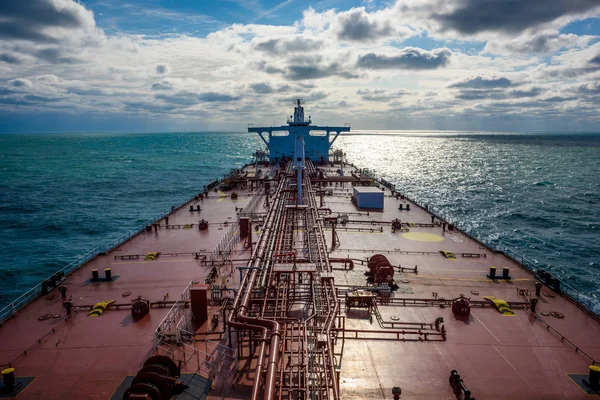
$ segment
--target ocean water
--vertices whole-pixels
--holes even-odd
[[[67,133],[63,134],[0,134],[0,308],[54,272],[93,248],[104,244],[198,192],[209,182],[250,160],[253,151],[264,146],[259,138],[247,133],[192,133],[146,134]],[[462,228],[495,246],[504,246],[551,270],[564,281],[592,299],[600,297],[600,134],[501,134],[454,132],[360,132],[338,138],[335,147],[344,149],[350,162],[376,172],[420,203],[429,205],[450,221],[460,221]]]

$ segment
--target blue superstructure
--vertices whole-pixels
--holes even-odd
[[[287,126],[272,127],[248,127],[248,132],[257,132],[269,150],[269,158],[270,162],[275,163],[279,162],[283,157],[290,158],[294,156],[297,148],[297,141],[301,139],[303,141],[305,156],[315,162],[325,161],[329,161],[329,150],[341,132],[350,132],[350,126],[339,127],[319,126],[312,126],[310,116],[306,122],[304,117],[303,100],[297,98],[295,101],[294,115],[289,118],[287,122]]]

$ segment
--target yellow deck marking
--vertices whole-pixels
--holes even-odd
[[[428,242],[438,242],[443,241],[446,239],[442,236],[438,235],[429,233],[421,232],[407,232],[402,234],[402,237],[409,240]]]
[[[217,202],[221,202],[225,199],[227,195],[223,192],[219,190],[218,192],[219,194],[219,200],[218,198]]]

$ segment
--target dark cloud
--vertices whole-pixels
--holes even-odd
[[[152,84],[151,89],[155,91],[164,90],[169,90],[173,89],[173,85],[170,82],[166,81],[161,81],[163,82],[159,82]]]
[[[518,33],[528,28],[550,22],[564,16],[580,14],[600,7],[599,0],[530,0],[526,1],[520,0],[459,0],[459,6],[449,13],[439,13],[432,9],[432,17],[442,23],[444,30],[455,30],[464,34],[474,34],[487,31],[500,31],[508,33]]]
[[[139,101],[125,101],[123,103],[127,111],[135,112],[138,113],[143,111],[156,114],[160,114],[170,112],[175,110],[179,107],[173,104],[158,104],[150,103]]]
[[[65,56],[61,50],[57,48],[45,48],[37,51],[33,54],[38,58],[53,64],[78,64],[83,62],[82,60],[72,57]]]
[[[513,90],[508,92],[508,97],[515,98],[531,97],[535,97],[542,93],[544,91],[540,88],[538,87],[534,87],[528,90]]]
[[[598,55],[596,56],[590,60],[589,59],[589,63],[593,64],[600,65],[600,55]]]
[[[361,89],[357,91],[357,94],[361,96],[362,100],[366,101],[385,102],[396,99],[403,96],[410,94],[410,92],[406,90],[389,91],[382,89],[371,90],[367,89]]]
[[[202,93],[198,95],[198,97],[201,101],[206,102],[226,102],[239,100],[241,98],[238,96],[233,96],[221,93],[211,92],[205,92],[207,93]]]
[[[511,86],[512,82],[508,79],[503,77],[499,78],[488,78],[479,76],[474,78],[469,78],[461,82],[454,83],[449,86],[451,88],[467,88],[474,89],[497,88],[505,88]]]
[[[270,39],[265,41],[259,42],[254,45],[257,50],[267,53],[281,55],[279,54],[284,54],[302,52],[310,52],[318,50],[322,47],[323,43],[322,41],[298,37],[291,39],[283,39],[279,38],[275,39]]]
[[[358,77],[358,75],[353,74],[342,69],[340,65],[336,62],[328,64],[324,62],[322,56],[316,55],[315,57],[305,56],[296,56],[292,57],[288,60],[289,66],[282,68],[278,68],[267,66],[265,62],[258,63],[257,66],[258,69],[270,74],[281,74],[287,79],[296,81],[298,80],[319,79],[328,77],[337,76],[349,79]]]
[[[482,88],[474,89],[470,88],[466,89],[461,89],[459,93],[455,98],[462,100],[501,100],[521,98],[531,97],[535,97],[544,92],[540,87],[534,87],[526,90],[507,90],[504,88]]]
[[[185,91],[181,91],[174,94],[156,94],[154,98],[173,104],[183,106],[192,106],[204,102],[225,102],[237,100],[241,98],[225,94],[213,92],[195,93]]]
[[[251,89],[255,92],[261,94],[267,94],[272,93],[276,90],[273,87],[266,83],[256,83],[250,85]]]
[[[352,41],[370,41],[378,38],[392,35],[394,32],[389,22],[381,23],[369,19],[369,15],[363,7],[350,10],[349,12],[339,14],[337,17],[337,28],[336,30],[338,39]]]
[[[304,97],[305,100],[310,102],[311,103],[326,99],[329,95],[330,94],[323,91],[316,91],[318,92],[313,92],[309,94],[310,95]]]
[[[542,101],[552,103],[558,103],[568,101],[575,100],[578,98],[573,96],[569,97],[557,96],[552,96],[554,97],[547,98],[542,100]]]
[[[259,83],[251,84],[250,87],[255,93],[262,94],[279,93],[283,93],[288,91],[292,88],[288,85],[282,85],[275,87],[267,83],[261,82]]]
[[[162,64],[158,64],[156,67],[156,73],[160,75],[168,73],[169,69],[168,65]]]
[[[34,105],[35,103],[21,99],[22,98],[8,97],[0,97],[0,104],[22,106],[20,105],[27,106]]]
[[[306,66],[294,65],[290,66],[284,73],[285,77],[291,80],[295,80],[318,79],[336,76],[348,79],[357,78],[358,76],[349,72],[341,70],[339,64],[333,62],[332,64],[325,66],[310,65]]]
[[[21,87],[31,87],[32,85],[31,81],[27,79],[22,78],[18,78],[8,82],[9,85],[11,86],[20,88]]]
[[[497,100],[506,98],[504,91],[500,90],[461,90],[459,94],[454,98],[462,100],[478,100],[493,99]]]
[[[282,73],[284,73],[284,70],[270,66],[263,68],[264,72],[271,74]]]
[[[12,54],[2,53],[4,54],[0,54],[0,61],[3,62],[10,64],[21,64],[22,62],[22,60],[18,57],[11,55]]]
[[[417,48],[408,47],[403,49],[395,56],[379,55],[371,53],[359,57],[358,64],[359,68],[374,69],[402,69],[417,70],[434,69],[445,66],[449,63],[452,53],[451,51],[445,48],[437,49],[430,51]]]
[[[26,40],[40,42],[56,42],[56,39],[47,33],[47,28],[57,27],[64,28],[79,28],[86,25],[85,14],[87,11],[79,4],[72,1],[62,0],[57,1],[39,0],[5,0],[0,2],[0,38]]]
[[[92,96],[106,96],[108,93],[98,88],[83,88],[71,87],[67,89],[71,93],[81,96],[91,95]]]
[[[595,82],[597,83],[590,83],[580,86],[578,90],[579,93],[589,95],[596,95],[600,94],[600,82]]]
[[[174,105],[187,106],[192,106],[200,103],[201,101],[197,94],[189,92],[182,91],[174,94],[156,94],[155,98],[166,102]]]
[[[26,95],[22,97],[28,101],[42,103],[54,102],[62,100],[62,98],[60,97],[43,96],[37,95]]]

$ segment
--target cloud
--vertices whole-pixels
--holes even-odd
[[[349,68],[354,66],[343,64],[335,59],[339,59],[348,58],[338,55],[332,56],[328,54],[327,59],[322,55],[292,55],[285,60],[286,65],[280,67],[276,67],[268,65],[263,61],[256,64],[256,68],[269,74],[279,74],[292,81],[304,80],[321,79],[331,77],[339,77],[347,79],[351,79],[358,78],[358,75],[348,71]]]
[[[59,37],[64,36],[64,30],[82,29],[86,30],[93,29],[95,25],[93,14],[82,6],[70,0],[29,0],[25,1],[0,1],[0,38],[25,40],[48,43],[58,42]]]
[[[256,93],[263,94],[267,94],[272,93],[276,90],[275,89],[267,83],[256,83],[250,85],[251,89]]]
[[[308,99],[317,104],[320,123],[337,123],[350,114],[359,126],[369,129],[415,128],[469,129],[475,110],[480,126],[495,129],[503,113],[517,116],[548,115],[561,119],[578,115],[587,126],[596,126],[600,115],[592,108],[599,104],[600,46],[593,23],[589,35],[561,33],[566,23],[590,15],[595,8],[575,12],[573,5],[565,4],[566,13],[541,25],[537,16],[526,29],[508,27],[513,21],[496,22],[460,33],[457,10],[474,8],[475,0],[395,0],[395,4],[318,12],[309,7],[298,13],[298,21],[276,19],[277,24],[242,23],[229,25],[213,21],[191,34],[177,33],[186,16],[174,11],[153,25],[150,31],[136,30],[139,22],[147,23],[164,10],[143,5],[131,7],[111,0],[102,1],[125,9],[123,16],[142,15],[124,33],[104,15],[97,26],[92,11],[104,10],[97,2],[78,2],[63,0],[30,0],[21,4],[0,4],[0,121],[17,114],[33,120],[42,111],[60,117],[66,115],[101,115],[112,122],[142,116],[141,120],[161,120],[173,129],[198,126],[199,118],[206,129],[242,129],[249,117],[267,122],[290,111],[283,99],[296,95]],[[507,4],[530,14],[546,12],[540,0],[530,0],[527,10],[506,0]],[[428,48],[403,47],[405,38],[418,35],[423,41]],[[496,8],[503,0],[478,0],[482,8]],[[495,115],[497,119],[483,125],[489,115]],[[491,18],[487,9],[481,9],[481,16]],[[547,0],[551,10],[558,0]],[[452,125],[461,117],[464,124]],[[7,37],[7,28],[16,29]],[[390,110],[402,111],[391,116]],[[239,117],[232,121],[232,111]],[[433,127],[434,120],[443,121]]]
[[[556,51],[565,48],[580,48],[585,47],[588,43],[594,39],[594,36],[580,36],[573,34],[560,34],[556,31],[547,31],[530,30],[516,37],[508,39],[497,39],[489,40],[484,48],[484,52],[488,52],[494,54],[508,54],[515,53],[519,54],[542,53],[547,53]]]
[[[516,0],[457,0],[455,8],[444,7],[440,12],[430,8],[431,17],[442,24],[441,30],[454,30],[460,33],[470,35],[482,32],[491,32],[518,33],[528,28],[552,22],[562,17],[583,15],[587,12],[592,12],[600,9],[600,3],[596,0],[532,0],[528,1]]]
[[[368,69],[396,69],[419,70],[435,69],[445,66],[449,64],[452,53],[449,49],[442,48],[429,51],[418,48],[411,47],[407,47],[400,50],[397,54],[390,56],[383,54],[370,53],[359,57],[358,63],[358,67]]]
[[[168,65],[164,64],[158,64],[156,67],[156,73],[160,75],[163,75],[168,73],[170,69]]]
[[[227,102],[241,99],[239,96],[232,96],[227,94],[214,92],[194,93],[185,91],[181,91],[174,94],[156,94],[155,98],[171,104],[182,106],[193,106],[203,102]]]
[[[498,78],[492,77],[479,76],[472,78],[468,78],[465,80],[451,84],[447,87],[454,88],[468,88],[473,89],[496,88],[505,88],[511,86],[512,82],[508,79],[503,77]]]
[[[311,52],[319,50],[323,45],[323,41],[300,37],[295,37],[290,39],[280,38],[276,38],[260,41],[254,44],[254,48],[265,53],[280,55],[301,52]]]
[[[207,93],[202,93],[198,95],[198,97],[201,101],[208,102],[228,102],[238,100],[242,97],[238,96],[233,96],[222,93],[210,92],[205,92]]]
[[[78,64],[83,62],[82,60],[77,58],[68,56],[64,54],[63,50],[56,48],[43,48],[32,53],[38,58],[53,64]]]
[[[20,64],[24,61],[22,59],[11,54],[6,53],[2,53],[1,55],[0,53],[0,61],[3,62],[10,64]]]
[[[173,88],[173,84],[168,81],[164,80],[166,81],[159,82],[152,84],[151,89],[155,91],[168,90],[174,89]]]
[[[346,12],[342,12],[336,15],[333,29],[338,39],[342,40],[362,42],[363,41],[372,41],[384,37],[392,36],[396,31],[391,22],[391,21],[383,19],[379,21],[374,14],[368,14],[363,6],[359,8],[354,8]],[[409,28],[407,32],[412,32]]]
[[[328,65],[323,66],[311,65],[307,66],[295,65],[289,66],[284,72],[285,77],[291,80],[296,80],[319,79],[335,76],[350,79],[357,78],[358,76],[349,72],[341,70],[341,69],[338,63],[333,63]]]
[[[600,93],[600,82],[595,82],[597,83],[587,83],[579,87],[578,92],[585,95],[599,95]]]
[[[456,99],[465,100],[502,100],[535,97],[543,93],[543,89],[539,87],[532,87],[528,89],[518,90],[507,90],[502,87],[496,87],[484,88],[482,87],[474,89],[470,88],[460,90],[458,95],[455,96]]]
[[[373,90],[367,89],[359,89],[356,93],[360,96],[362,100],[366,101],[381,102],[388,102],[392,100],[396,100],[401,97],[411,94],[411,92],[407,90],[403,89],[394,91],[390,91],[382,89],[377,89]]]
[[[23,78],[17,78],[19,79],[14,79],[7,82],[8,85],[16,88],[31,87],[32,87],[32,83],[29,79]]]

